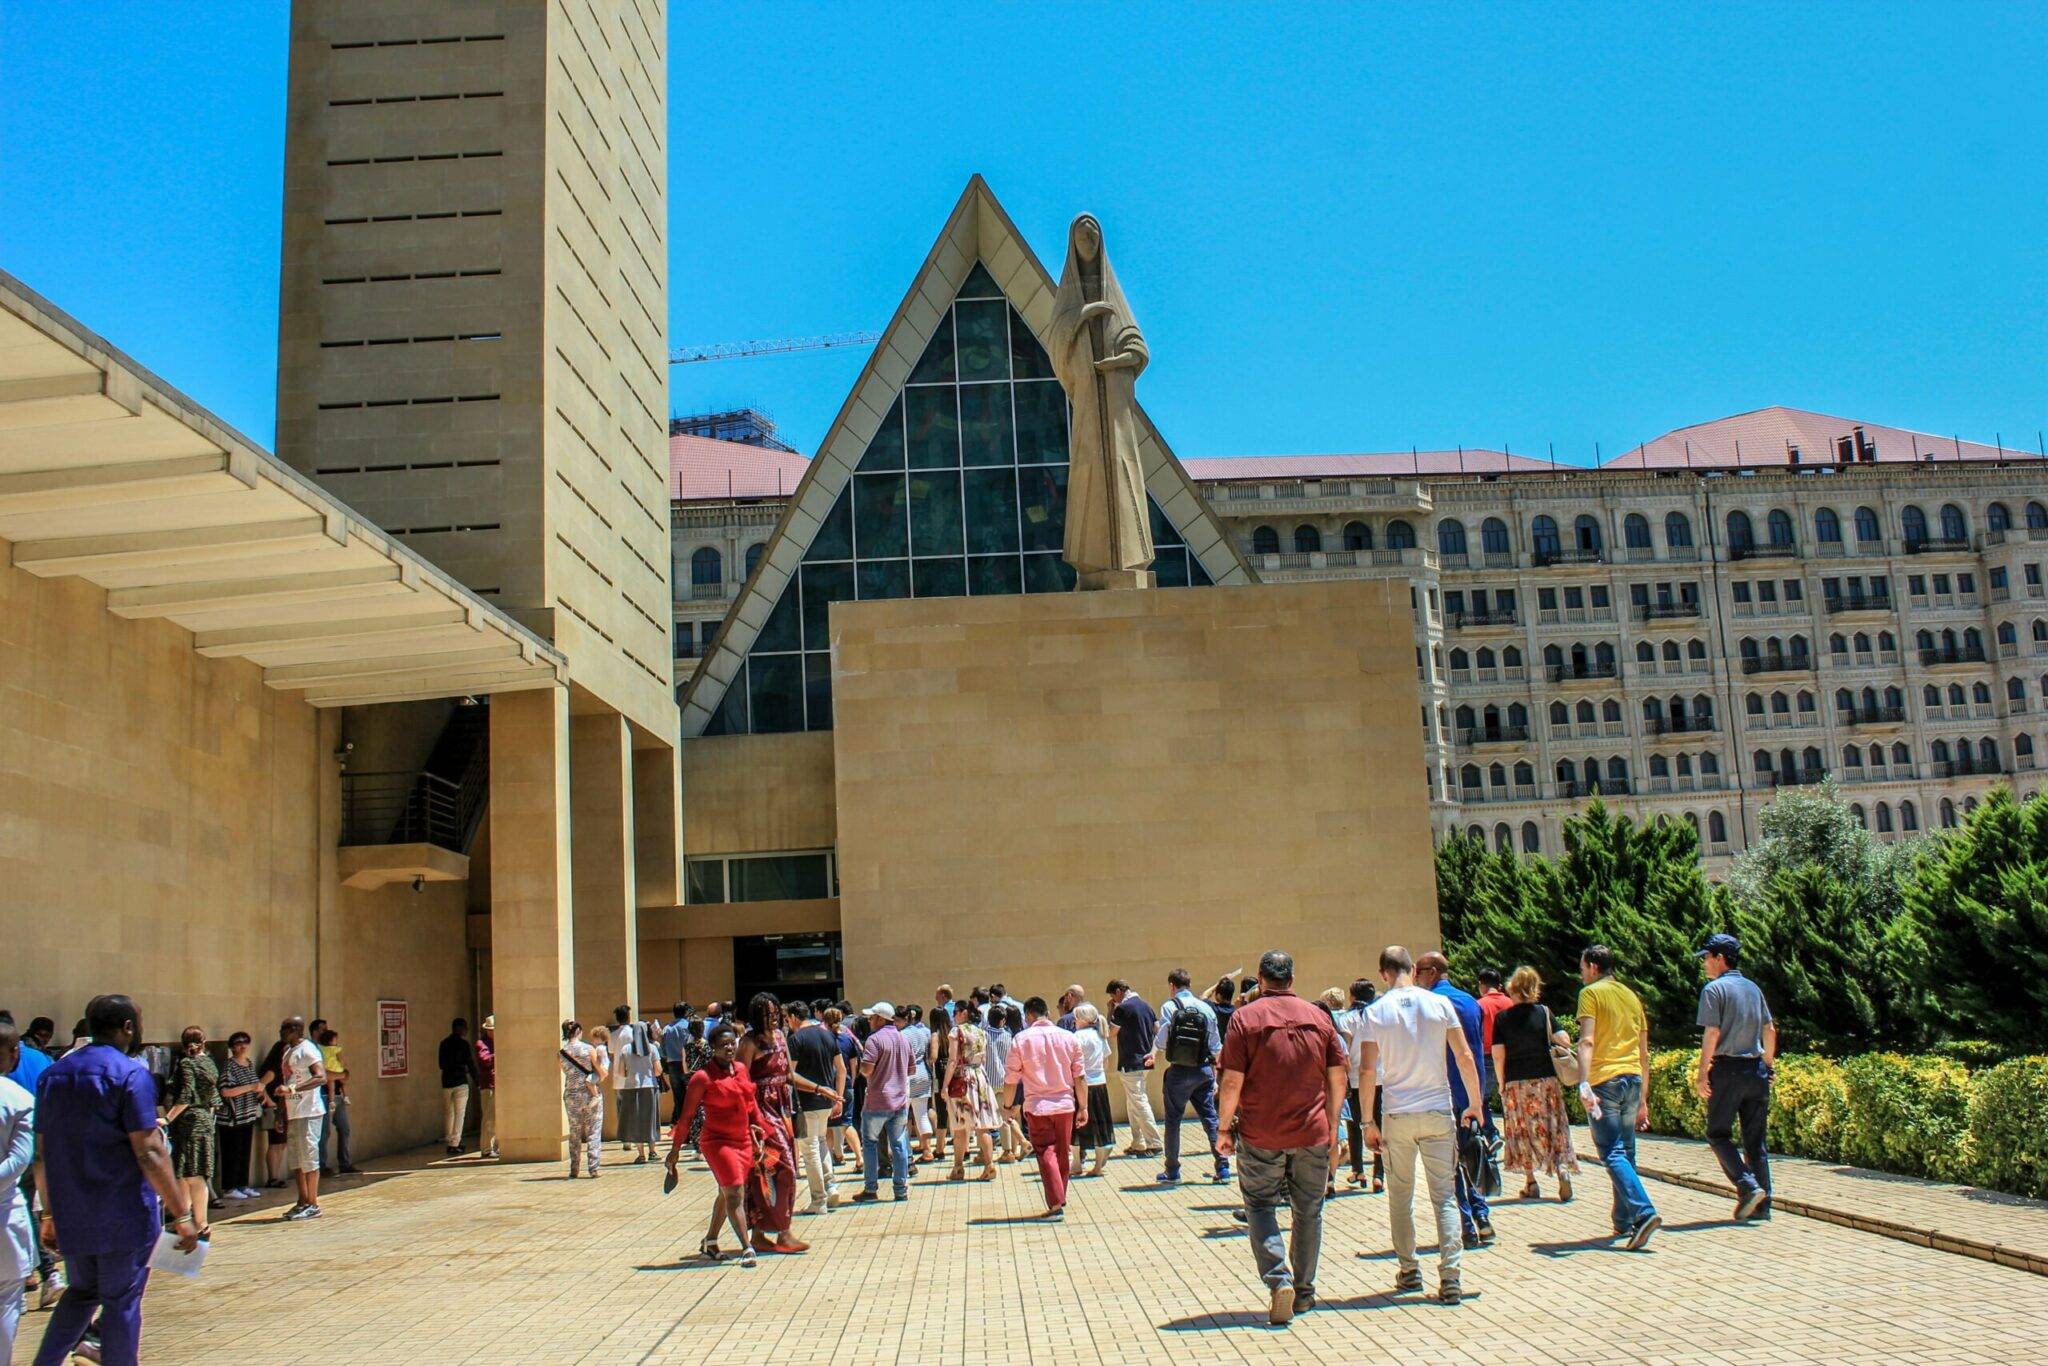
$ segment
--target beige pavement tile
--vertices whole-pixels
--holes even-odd
[[[1724,1198],[1657,1182],[1650,1190],[1669,1224],[1645,1253],[1629,1254],[1603,1239],[1608,1191],[1597,1167],[1585,1172],[1574,1204],[1500,1202],[1497,1246],[1465,1257],[1466,1303],[1455,1310],[1387,1294],[1393,1273],[1384,1197],[1344,1194],[1328,1208],[1318,1306],[1284,1331],[1268,1328],[1248,1246],[1228,1216],[1235,1189],[1201,1182],[1155,1189],[1152,1163],[1120,1158],[1105,1177],[1076,1183],[1066,1224],[1046,1226],[1029,1166],[1007,1166],[994,1184],[947,1185],[922,1172],[907,1203],[845,1208],[797,1224],[815,1250],[748,1269],[693,1260],[708,1210],[708,1180],[698,1167],[664,1200],[658,1166],[608,1166],[600,1181],[565,1182],[554,1167],[437,1164],[330,1194],[323,1220],[286,1226],[271,1212],[221,1220],[205,1277],[192,1283],[159,1276],[147,1300],[146,1359],[155,1362],[954,1362],[984,1358],[1062,1366],[1097,1360],[1336,1360],[1721,1362],[2048,1361],[2048,1278],[1818,1221],[1782,1215],[1766,1224],[1731,1226]],[[31,1357],[47,1315],[28,1316],[17,1361]]]

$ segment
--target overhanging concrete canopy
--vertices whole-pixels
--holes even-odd
[[[565,659],[544,641],[90,333],[12,277],[0,271],[0,535],[15,567],[31,575],[79,577],[107,590],[107,609],[122,617],[169,619],[194,633],[196,650],[210,657],[243,658],[265,669],[265,682],[323,708],[567,685]]]

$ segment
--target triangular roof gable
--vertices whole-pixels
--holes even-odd
[[[725,619],[715,644],[681,697],[683,735],[703,734],[826,515],[846,486],[871,439],[977,260],[983,262],[1006,297],[1042,344],[1051,319],[1055,283],[978,174],[972,177],[796,488],[775,531]],[[1239,585],[1257,581],[1177,459],[1141,407],[1141,454],[1148,492],[1216,585]]]

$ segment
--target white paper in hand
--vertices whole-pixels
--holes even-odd
[[[178,1234],[167,1229],[160,1234],[148,1264],[152,1270],[177,1274],[190,1278],[199,1274],[207,1255],[209,1244],[205,1239],[200,1240],[191,1252],[181,1251],[178,1246]]]

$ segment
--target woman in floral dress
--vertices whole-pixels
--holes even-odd
[[[987,1070],[989,1037],[977,1022],[971,1005],[956,1006],[948,1051],[948,1064],[943,1077],[942,1093],[945,1097],[954,1148],[954,1163],[948,1180],[964,1180],[968,1136],[971,1130],[977,1141],[981,1170],[978,1180],[989,1181],[996,1177],[992,1133],[1002,1122]]]
[[[1571,1042],[1548,1008],[1539,1003],[1542,983],[1535,969],[1524,965],[1516,970],[1505,987],[1513,1004],[1494,1017],[1492,1053],[1495,1075],[1501,1079],[1504,1146],[1501,1169],[1525,1173],[1522,1199],[1539,1198],[1538,1172],[1551,1173],[1557,1177],[1559,1201],[1570,1200],[1577,1164],[1569,1124],[1551,1054],[1552,1045]]]
[[[595,1180],[600,1174],[603,1115],[604,1060],[597,1049],[583,1039],[581,1024],[571,1019],[562,1025],[563,1042],[560,1053],[564,1106],[569,1128],[568,1162],[570,1179],[576,1178],[587,1160],[588,1175]]]
[[[791,1234],[796,1185],[795,1152],[789,1113],[789,1062],[778,997],[766,992],[754,995],[748,1007],[748,1031],[738,1051],[738,1064],[747,1070],[755,1085],[764,1158],[746,1184],[746,1214],[754,1248],[762,1252],[792,1254],[807,1251],[809,1246]]]

